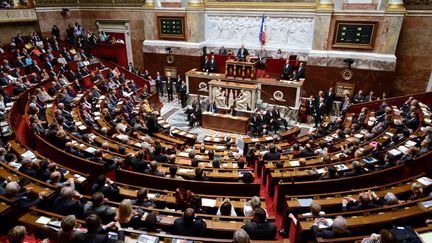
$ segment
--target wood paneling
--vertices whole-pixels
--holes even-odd
[[[144,69],[147,69],[153,76],[158,70],[162,74],[165,66],[172,67],[177,67],[177,74],[181,74],[184,79],[184,73],[194,68],[200,67],[202,62],[204,61],[204,56],[192,56],[178,55],[174,55],[174,63],[170,64],[167,63],[166,58],[169,54],[143,53],[144,65]]]

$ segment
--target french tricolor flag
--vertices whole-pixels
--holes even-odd
[[[265,34],[264,27],[265,17],[263,13],[262,17],[260,31],[259,36],[259,40],[263,46],[264,43],[265,45]]]

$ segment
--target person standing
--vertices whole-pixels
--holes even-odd
[[[181,101],[182,108],[186,107],[187,103],[187,87],[185,82],[183,81],[179,91],[179,93]]]
[[[174,100],[173,97],[173,82],[169,76],[168,75],[166,82],[166,88],[168,96],[168,100],[169,102]]]
[[[156,73],[156,79],[155,77],[156,82],[156,86],[158,94],[162,96],[162,98],[164,94],[163,93],[163,87],[162,78],[159,72]]]
[[[324,96],[326,109],[326,113],[329,114],[331,112],[333,105],[333,104],[335,97],[335,92],[333,91],[333,87],[330,87],[328,91],[326,92]]]
[[[241,44],[241,48],[238,50],[237,55],[237,59],[240,61],[245,61],[247,56],[249,56],[248,50],[244,47],[244,44]]]
[[[282,78],[285,80],[289,80],[291,78],[292,66],[290,64],[288,59],[287,58],[286,62],[283,67],[283,71]]]

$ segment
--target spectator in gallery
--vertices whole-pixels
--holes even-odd
[[[370,91],[369,93],[370,94],[365,97],[365,102],[369,102],[374,101],[378,98],[374,95],[374,91]]]
[[[227,50],[224,46],[221,46],[218,51],[218,54],[221,55],[227,55],[228,51]]]
[[[353,99],[353,103],[361,103],[365,101],[365,96],[363,95],[363,91],[361,90],[360,89],[356,95],[354,95]]]
[[[281,50],[282,49],[278,49],[276,55],[275,54],[275,59],[282,59],[283,58],[283,54]]]

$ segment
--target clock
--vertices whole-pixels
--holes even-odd
[[[167,63],[170,64],[174,63],[175,60],[173,55],[168,55],[166,58]]]
[[[344,69],[341,73],[342,79],[346,80],[347,81],[352,79],[353,78],[353,74],[352,70],[348,69]]]

